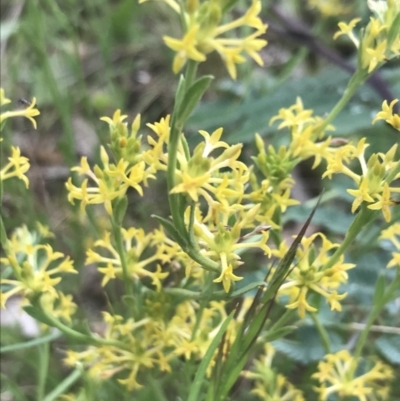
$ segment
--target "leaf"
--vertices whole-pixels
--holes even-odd
[[[385,275],[381,274],[378,279],[376,284],[375,291],[373,299],[373,303],[374,305],[378,305],[382,303],[385,291],[386,282],[386,278]]]
[[[202,386],[207,369],[212,359],[215,352],[218,347],[223,336],[228,326],[234,315],[234,311],[232,311],[221,326],[218,332],[212,341],[205,354],[202,360],[196,373],[194,381],[190,389],[188,401],[199,401],[199,396],[200,390]]]
[[[23,308],[25,311],[27,313],[35,319],[43,323],[52,327],[53,327],[53,322],[47,318],[45,314],[39,309],[32,305],[26,305],[28,306],[24,306]]]
[[[178,110],[177,117],[178,121],[182,124],[184,124],[200,101],[204,93],[207,89],[212,81],[213,77],[208,75],[200,78],[193,84],[190,87],[185,95],[183,100]]]
[[[0,354],[3,354],[9,352],[18,351],[22,349],[33,347],[49,342],[50,342],[60,337],[61,337],[62,333],[58,331],[55,331],[48,335],[41,337],[36,338],[32,340],[20,343],[2,347],[0,349]]]
[[[186,239],[184,239],[176,229],[172,222],[166,219],[156,215],[151,215],[151,217],[155,218],[165,229],[167,232],[172,238],[175,241],[180,245],[182,249],[186,249],[187,245]]]
[[[276,330],[270,331],[267,334],[264,339],[265,342],[271,342],[284,337],[292,332],[298,328],[295,326],[286,326]]]

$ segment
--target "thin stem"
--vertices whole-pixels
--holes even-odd
[[[83,372],[81,369],[76,369],[60,383],[58,385],[55,389],[44,398],[40,400],[47,401],[53,401],[59,396],[65,392],[70,386],[82,376]]]
[[[321,127],[319,129],[321,133],[327,127],[336,117],[353,96],[359,87],[364,83],[368,76],[365,72],[356,71],[350,80],[346,89],[343,94],[341,99],[337,103],[325,119]]]
[[[119,341],[101,338],[95,338],[77,331],[65,325],[51,314],[46,311],[46,310],[41,308],[40,311],[45,317],[50,324],[52,326],[58,329],[69,338],[78,342],[98,346],[103,346],[101,345],[109,346],[113,346],[127,351],[131,351],[131,349],[123,343]]]
[[[337,263],[340,258],[351,244],[364,227],[374,219],[377,214],[375,211],[368,209],[364,204],[359,212],[351,224],[343,241],[333,254],[325,265],[323,270],[327,270]]]
[[[49,356],[49,342],[45,342],[47,343],[42,344],[38,347],[39,357],[38,381],[37,390],[37,400],[39,401],[43,400],[45,392],[46,379],[48,374]]]
[[[384,307],[392,298],[394,294],[400,287],[400,275],[398,272],[395,277],[387,288],[387,289],[379,303],[374,305],[369,316],[364,329],[361,334],[358,340],[355,350],[353,354],[356,361],[360,357],[362,350],[366,342],[369,333],[374,321],[378,316],[381,311]]]
[[[315,313],[310,313],[311,319],[313,320],[314,324],[318,331],[321,339],[322,344],[324,348],[326,354],[330,354],[331,353],[331,349],[329,336],[325,328],[321,323]]]
[[[116,244],[116,248],[119,255],[122,269],[123,278],[125,289],[126,294],[130,296],[134,296],[133,292],[132,283],[129,276],[128,268],[126,258],[126,253],[123,245],[123,241],[121,232],[121,228],[116,222],[116,220],[113,215],[112,219],[112,226],[114,239]]]

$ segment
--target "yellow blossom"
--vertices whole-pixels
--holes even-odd
[[[347,24],[343,22],[339,22],[338,26],[339,26],[340,30],[334,34],[333,38],[336,39],[340,36],[343,35],[347,35],[355,44],[357,48],[358,46],[358,39],[356,39],[355,35],[354,37],[353,30],[359,21],[361,21],[361,18],[354,18]]]
[[[153,284],[159,292],[161,289],[161,283],[169,274],[162,270],[161,264],[169,263],[176,254],[177,250],[176,246],[169,246],[164,233],[160,229],[146,235],[144,230],[132,227],[127,230],[123,229],[121,230],[126,253],[126,259],[129,277],[135,280],[141,279],[147,277],[151,278]],[[101,286],[105,286],[109,281],[118,277],[122,277],[122,266],[119,254],[112,244],[110,233],[106,232],[103,239],[96,241],[93,247],[99,250],[89,249],[87,252],[86,264],[96,263],[99,266],[97,270],[104,275]],[[149,249],[153,249],[153,255],[146,257],[142,257]],[[151,267],[154,262],[157,262],[156,271],[152,271]]]
[[[275,354],[275,350],[269,342],[264,347],[264,353],[254,361],[254,366],[248,371],[244,372],[244,376],[248,379],[254,380],[254,386],[251,393],[263,400],[276,401],[281,400],[304,401],[304,398],[301,391],[297,389],[290,383],[286,377],[276,372],[272,366],[272,362]]]
[[[225,267],[223,264],[221,275],[217,278],[213,280],[216,283],[222,282],[225,292],[229,292],[232,282],[233,281],[239,281],[243,279],[243,277],[240,277],[233,274],[233,269],[231,264],[228,265],[227,266],[225,262]],[[221,258],[224,258],[226,263],[226,255],[221,255]]]
[[[1,279],[0,284],[5,284],[11,287],[7,292],[3,292],[1,298],[3,308],[8,298],[16,294],[20,294],[29,299],[31,295],[46,293],[54,299],[58,297],[55,287],[62,280],[59,273],[77,273],[73,267],[73,263],[70,259],[60,252],[54,252],[50,245],[40,245],[35,242],[37,237],[28,231],[26,227],[22,227],[14,232],[11,238],[7,243],[7,249],[6,258],[2,258],[2,263],[11,266],[15,279]]]
[[[191,3],[186,12],[173,0],[164,0],[174,11],[180,14],[185,22],[183,35],[181,39],[177,39],[167,36],[163,38],[166,45],[176,52],[173,63],[173,69],[175,73],[179,72],[189,59],[202,63],[212,51],[217,51],[225,64],[230,75],[234,80],[236,76],[236,65],[245,61],[244,54],[248,53],[260,66],[264,64],[258,53],[268,42],[259,37],[265,33],[267,27],[260,18],[261,0],[253,0],[252,4],[244,15],[230,22],[222,24],[223,5],[217,2]],[[221,37],[226,33],[244,26],[256,29],[253,33],[244,38],[232,38],[232,34],[229,38]]]
[[[29,180],[25,174],[29,169],[30,166],[28,157],[21,156],[21,150],[17,147],[12,147],[12,156],[8,158],[9,162],[0,170],[0,181],[4,181],[9,178],[16,177],[22,180],[25,184],[28,189],[29,185]]]
[[[391,125],[400,132],[400,115],[393,112],[393,108],[395,104],[400,100],[394,98],[388,106],[388,103],[386,99],[382,104],[382,111],[379,112],[376,116],[372,122],[373,124],[377,121],[380,120],[384,120]]]
[[[331,268],[325,269],[324,267],[329,259],[332,251],[340,245],[331,243],[322,233],[317,233],[311,236],[302,238],[301,244],[296,253],[296,259],[295,266],[289,275],[285,283],[279,288],[279,295],[289,295],[290,299],[286,307],[290,309],[297,309],[300,317],[304,318],[306,311],[311,312],[315,312],[318,310],[307,302],[307,296],[310,291],[320,294],[326,299],[332,310],[342,310],[339,301],[345,298],[346,294],[338,294],[336,290],[341,284],[346,282],[348,278],[347,270],[355,267],[355,264],[345,263],[343,255]],[[275,256],[282,257],[285,248],[272,251]],[[314,242],[318,237],[323,241],[317,252]]]
[[[37,124],[34,118],[40,114],[39,109],[35,108],[36,102],[36,98],[33,98],[28,107],[24,109],[11,111],[2,112],[0,115],[0,125],[4,121],[9,118],[18,117],[25,117],[31,121],[35,129],[37,128]],[[5,105],[5,104],[9,103],[9,99],[4,99],[4,92],[1,88],[1,105]]]
[[[343,350],[333,354],[329,354],[325,356],[325,360],[318,363],[318,372],[312,376],[320,382],[319,387],[315,388],[319,395],[319,399],[323,401],[327,401],[332,394],[336,394],[341,399],[348,397],[356,397],[361,401],[367,401],[367,395],[376,395],[385,388],[387,388],[390,381],[394,376],[392,369],[388,366],[379,361],[374,361],[370,370],[364,369],[364,373],[358,374],[355,373],[358,362],[351,356],[347,350]]]

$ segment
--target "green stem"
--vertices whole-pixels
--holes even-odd
[[[319,129],[320,133],[321,132],[326,129],[329,124],[331,123],[353,96],[357,90],[365,81],[368,77],[368,74],[365,73],[365,71],[359,72],[361,71],[356,71],[350,80],[346,89],[341,98],[334,107],[325,119],[322,125]]]
[[[125,289],[126,294],[133,297],[133,292],[132,283],[129,276],[128,268],[126,258],[126,252],[123,245],[123,241],[122,237],[121,228],[117,223],[115,217],[114,219],[114,215],[111,219],[112,221],[112,227],[114,239],[116,244],[116,248],[119,255],[122,269],[122,272]]]
[[[284,308],[286,309],[284,313],[282,315],[268,330],[268,332],[272,332],[277,330],[281,328],[296,312],[296,310],[294,309],[290,309]]]
[[[111,340],[102,338],[95,338],[77,331],[65,325],[51,314],[48,313],[45,309],[41,308],[40,311],[45,317],[52,327],[54,327],[58,329],[69,338],[78,342],[86,344],[90,344],[96,346],[113,346],[127,351],[131,351],[131,349],[123,343],[119,341],[115,340]]]
[[[40,400],[47,401],[53,401],[59,396],[65,392],[74,382],[76,382],[83,373],[84,372],[80,369],[76,369],[60,383],[59,383],[55,389],[44,398]]]
[[[341,244],[336,250],[325,265],[323,270],[327,270],[337,263],[340,258],[351,244],[364,227],[374,219],[377,214],[375,211],[369,209],[363,204],[360,211],[355,218],[351,224],[344,239]]]
[[[38,347],[39,355],[39,360],[38,364],[39,364],[38,374],[37,397],[37,401],[42,401],[44,397],[45,391],[46,379],[48,374],[49,356],[49,342],[45,342],[47,343],[42,344]]]
[[[387,303],[391,301],[395,292],[399,290],[400,286],[400,274],[398,271],[395,277],[387,288],[382,298],[379,303],[374,305],[369,316],[364,329],[361,334],[359,338],[353,355],[356,361],[361,355],[362,350],[365,344],[368,337],[369,332],[374,322],[379,315],[381,311]]]
[[[9,352],[18,351],[22,349],[33,347],[35,347],[44,343],[48,343],[60,337],[61,333],[57,331],[48,335],[41,337],[36,338],[32,340],[21,343],[14,344],[6,346],[0,348],[0,354],[3,354]]]
[[[314,323],[314,324],[318,331],[321,339],[322,344],[324,348],[326,354],[330,354],[331,353],[331,349],[329,336],[325,328],[321,323],[315,313],[311,313],[309,314]]]

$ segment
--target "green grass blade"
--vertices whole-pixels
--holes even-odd
[[[84,372],[80,369],[76,369],[68,376],[52,391],[42,400],[45,401],[52,401],[65,392],[72,384],[76,382],[83,373]]]
[[[217,334],[214,338],[209,347],[198,369],[192,386],[191,385],[189,396],[187,401],[199,401],[199,395],[201,387],[203,383],[206,371],[213,357],[214,353],[218,347],[221,340],[226,330],[234,315],[234,311],[232,311],[225,321],[221,326]],[[49,401],[48,399],[44,401]]]
[[[46,336],[40,337],[26,342],[5,346],[0,348],[0,354],[6,353],[37,346],[45,343],[50,342],[60,337],[61,337],[62,333],[57,331]]]

